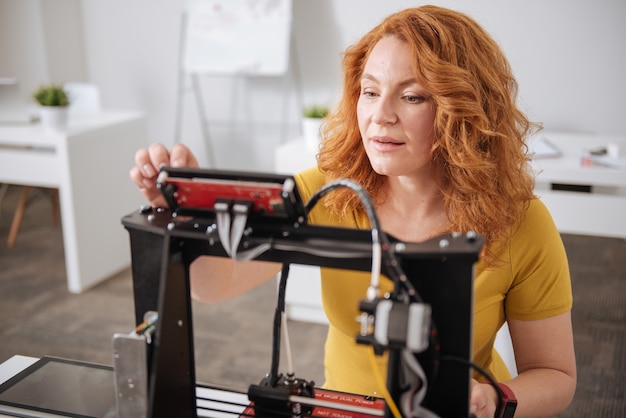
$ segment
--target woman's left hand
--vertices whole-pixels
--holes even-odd
[[[495,388],[488,384],[482,384],[472,378],[471,384],[470,413],[477,418],[493,418],[495,414],[498,400],[498,396]]]

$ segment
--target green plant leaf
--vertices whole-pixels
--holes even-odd
[[[329,108],[325,106],[319,105],[313,105],[311,106],[305,107],[303,111],[303,116],[309,118],[323,118],[327,116],[329,112]]]
[[[70,105],[70,100],[67,94],[63,88],[61,84],[50,84],[48,85],[42,85],[33,93],[33,97],[38,104],[42,106],[49,106],[66,107]]]

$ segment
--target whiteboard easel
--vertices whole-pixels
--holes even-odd
[[[283,105],[281,132],[281,142],[284,142],[286,134],[287,106],[291,80],[296,84],[298,106],[302,107],[301,95],[291,20],[292,0],[189,0],[187,10],[183,15],[180,40],[177,103],[175,127],[175,142],[179,142],[182,127],[183,105],[185,93],[188,89],[187,78],[191,83],[191,90],[194,95],[199,116],[201,120],[201,129],[208,155],[209,166],[215,166],[215,157],[210,139],[209,123],[202,95],[200,75],[214,75],[243,77],[252,76],[267,76],[282,77]]]

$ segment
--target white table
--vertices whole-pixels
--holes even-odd
[[[589,167],[581,166],[581,158],[583,151],[604,146],[611,142],[625,141],[625,137],[545,132],[546,139],[560,150],[561,156],[557,158],[537,159],[533,161],[534,168],[538,171],[536,193],[550,210],[559,231],[566,233],[626,238],[626,171],[596,165]],[[328,323],[321,302],[319,268],[311,266],[292,266],[290,284],[287,289],[286,298],[286,315],[291,319],[317,323]],[[308,148],[304,140],[298,139],[279,146],[275,152],[275,171],[284,174],[295,173],[316,164],[315,157],[317,150]],[[578,186],[591,186],[591,193],[552,190],[552,184],[560,184]]]
[[[80,293],[130,265],[130,253],[128,236],[120,221],[121,217],[139,207],[143,201],[137,189],[130,180],[128,173],[134,162],[134,155],[136,150],[147,145],[146,123],[142,114],[137,112],[112,112],[107,111],[96,114],[71,116],[69,127],[65,133],[47,133],[39,124],[19,125],[0,125],[0,183],[59,188],[59,193],[68,287],[71,293]]]
[[[26,356],[20,355],[15,355],[4,362],[0,364],[0,384],[1,384],[13,377],[23,370],[35,363],[39,359],[35,357]]]
[[[581,164],[584,152],[603,147],[612,142],[626,141],[625,136],[596,135],[553,132],[546,132],[543,137],[561,152],[561,156],[556,158],[537,158],[532,162],[538,172],[535,192],[548,207],[559,230],[564,233],[621,238],[626,239],[626,169],[611,168],[596,164],[589,166]],[[581,186],[590,186],[590,192],[584,192],[553,190],[554,185]]]

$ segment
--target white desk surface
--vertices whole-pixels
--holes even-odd
[[[0,385],[6,381],[39,360],[38,358],[19,355],[15,355],[2,363],[0,363]]]
[[[53,133],[47,131],[38,123],[14,124],[0,124],[0,147],[9,147],[44,148],[53,149],[57,147],[59,141],[66,136],[68,137],[88,131],[130,120],[141,116],[140,112],[104,111],[96,114],[82,114],[78,115],[70,114],[68,128],[65,132]]]
[[[585,151],[605,146],[612,142],[625,141],[625,136],[600,135],[554,132],[546,132],[541,134],[547,141],[555,146],[561,153],[560,157],[537,158],[533,160],[533,166],[539,170],[537,180],[539,182],[605,186],[626,187],[626,170],[607,167],[595,164],[590,166],[582,166],[581,161]]]
[[[36,362],[38,358],[23,356],[19,355],[15,355],[4,362],[0,364],[0,385],[20,372]],[[6,415],[0,412],[0,418],[13,418],[14,416]]]

